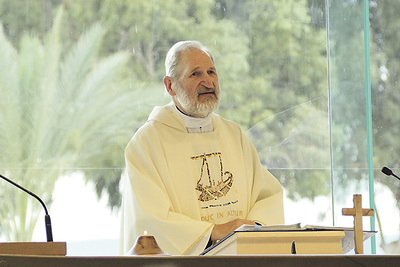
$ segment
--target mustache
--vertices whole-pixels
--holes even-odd
[[[201,86],[198,91],[198,93],[197,91],[198,95],[207,94],[211,94],[209,93],[216,94],[216,88],[212,87]]]

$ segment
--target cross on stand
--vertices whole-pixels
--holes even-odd
[[[362,209],[362,196],[359,194],[354,194],[353,197],[354,208],[343,208],[342,211],[342,215],[350,215],[354,217],[354,234],[355,250],[355,254],[363,254],[363,233],[362,220],[362,216],[371,216],[375,215],[373,209]]]

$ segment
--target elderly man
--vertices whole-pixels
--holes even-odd
[[[281,184],[261,165],[255,148],[237,124],[212,113],[219,106],[220,94],[217,71],[210,53],[201,43],[194,41],[186,41],[175,44],[169,51],[165,60],[166,74],[164,81],[165,87],[173,102],[165,106],[154,108],[145,124],[137,131],[127,147],[125,154],[127,173],[123,186],[123,199],[121,237],[121,248],[124,253],[132,247],[137,237],[147,231],[149,235],[154,235],[161,248],[170,255],[200,254],[211,241],[219,240],[243,224],[283,224],[283,200]]]

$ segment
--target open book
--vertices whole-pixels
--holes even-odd
[[[287,225],[243,225],[230,234],[225,237],[204,251],[199,255],[206,255],[215,248],[220,245],[224,243],[228,243],[236,233],[245,232],[274,232],[307,231],[344,231],[345,236],[342,240],[342,253],[345,254],[354,248],[354,229],[350,227],[338,227],[324,226],[306,225],[302,227],[300,223],[295,224]],[[364,231],[363,238],[364,241],[377,233],[376,231]]]

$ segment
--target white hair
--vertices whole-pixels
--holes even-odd
[[[176,68],[179,62],[181,53],[189,49],[198,49],[203,51],[208,54],[212,62],[214,63],[213,57],[206,47],[199,42],[197,41],[180,41],[182,42],[178,42],[171,47],[166,56],[165,63],[166,76],[173,77],[171,78],[175,79],[177,74],[176,72]]]

